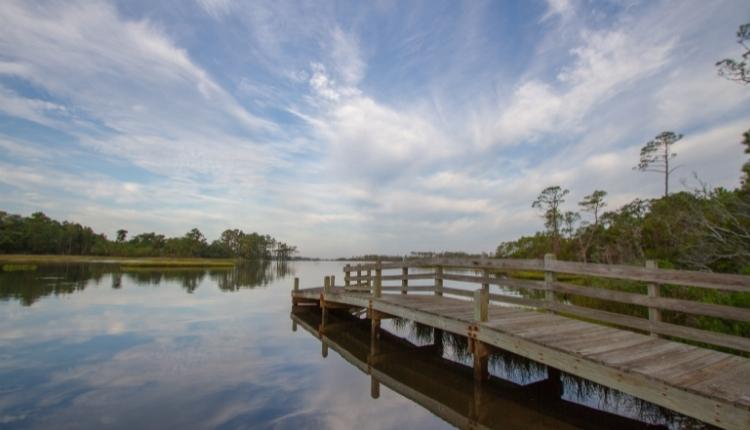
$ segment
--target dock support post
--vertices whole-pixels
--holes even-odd
[[[545,395],[549,395],[551,399],[558,399],[562,397],[563,393],[563,386],[561,376],[561,372],[559,369],[547,366],[547,378],[545,386]]]
[[[380,396],[380,385],[379,381],[375,378],[376,377],[371,375],[371,398],[374,399],[378,399]]]
[[[295,294],[299,292],[299,278],[295,276],[294,280],[292,296],[292,303],[295,307],[298,303]]]
[[[324,293],[326,294],[330,293],[331,284],[331,280],[330,276],[325,276],[324,279]]]
[[[321,354],[323,358],[327,358],[328,354],[328,345],[324,337],[321,337],[321,343],[322,345]]]
[[[435,328],[433,330],[433,344],[439,356],[442,356],[443,354],[444,349],[443,344],[443,330]]]
[[[332,275],[330,277],[330,290],[328,291],[332,291],[335,287],[335,277],[336,276]]]
[[[372,288],[372,286],[371,269],[368,269],[367,271],[366,280],[368,288]]]
[[[407,294],[408,284],[408,267],[403,267],[402,270],[401,292],[401,294],[405,295]]]
[[[555,254],[549,253],[544,255],[544,265],[545,273],[544,271],[545,281],[545,300],[547,303],[548,310],[552,311],[555,302],[554,285],[556,281],[556,273],[552,270],[552,266],[555,262],[556,258]]]
[[[435,289],[434,294],[437,296],[442,296],[443,294],[443,266],[436,266],[435,271]]]
[[[346,288],[350,287],[350,266],[347,264],[344,268],[344,287]]]
[[[470,344],[473,356],[474,374],[474,378],[476,382],[481,382],[489,379],[488,361],[489,355],[489,347],[484,343],[475,339],[470,339]]]
[[[657,322],[661,321],[661,310],[655,307],[649,306],[648,309],[649,322]],[[649,299],[656,298],[660,296],[660,285],[655,283],[649,283],[647,286]],[[647,260],[646,263],[646,268],[651,269],[658,269],[657,263],[653,260]],[[660,336],[652,331],[650,334],[653,337],[658,337]]]
[[[361,269],[358,268],[357,273],[357,287],[361,287],[362,285],[362,273]]]

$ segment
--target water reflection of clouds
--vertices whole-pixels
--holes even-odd
[[[384,388],[378,401],[369,398],[369,378],[352,372],[348,365],[334,354],[322,361],[318,342],[291,331],[288,317],[290,278],[277,279],[265,288],[241,291],[220,289],[215,278],[204,276],[189,295],[180,280],[162,278],[158,285],[147,284],[123,275],[117,288],[113,290],[111,274],[102,274],[87,280],[72,293],[40,297],[28,308],[15,301],[0,303],[0,349],[4,352],[0,370],[3,388],[0,392],[0,420],[7,426],[62,428],[99,427],[233,427],[280,428],[303,426],[338,428],[350,428],[366,419],[388,428],[403,424],[413,427],[439,422],[426,411]],[[299,271],[310,282],[327,274],[340,272],[340,264],[307,264]]]

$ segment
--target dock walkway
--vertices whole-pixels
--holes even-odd
[[[619,390],[642,399],[717,426],[730,429],[750,429],[750,359],[742,356],[687,344],[674,340],[560,315],[556,300],[548,295],[539,307],[509,305],[494,294],[489,294],[489,284],[502,285],[501,278],[492,278],[488,267],[503,265],[509,267],[512,263],[495,260],[466,262],[462,266],[484,271],[482,276],[453,275],[445,274],[441,265],[429,276],[421,274],[408,275],[407,263],[399,264],[397,268],[403,269],[401,276],[383,276],[384,264],[345,268],[345,287],[335,287],[335,280],[327,279],[324,287],[300,289],[296,283],[292,296],[296,305],[311,304],[320,305],[324,313],[331,308],[366,309],[374,328],[385,317],[399,317],[468,337],[474,357],[475,380],[487,379],[487,357],[492,348],[500,348],[554,368]],[[478,281],[483,287],[476,291],[461,291],[443,287],[442,280],[463,277],[464,282]],[[433,286],[408,286],[408,279],[434,279],[440,276]],[[383,279],[402,280],[401,287],[383,287]],[[728,281],[729,288],[737,289],[745,279],[733,278]],[[376,273],[374,278],[370,275],[362,275],[362,271],[373,267]],[[420,262],[419,267],[434,267],[435,262]],[[509,295],[511,301],[532,300]],[[644,271],[653,279],[656,268]],[[355,279],[349,274],[357,269],[360,273]],[[553,286],[554,282],[547,277],[546,285]],[[397,294],[383,294],[384,289]],[[653,326],[668,324],[657,321]],[[505,280],[517,287],[516,281]],[[474,300],[465,300],[465,296],[472,296]],[[602,276],[615,277],[611,272]],[[452,293],[459,297],[446,297]]]

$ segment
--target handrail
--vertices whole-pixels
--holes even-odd
[[[750,308],[660,296],[661,285],[675,285],[730,292],[750,292],[750,276],[718,273],[656,268],[652,261],[646,267],[559,261],[550,253],[545,259],[447,258],[434,258],[349,265],[344,266],[346,285],[359,286],[368,285],[372,294],[378,296],[381,291],[406,293],[431,291],[436,295],[446,294],[471,298],[478,297],[484,301],[500,301],[518,305],[535,307],[549,311],[649,332],[654,336],[665,335],[750,352],[750,338],[670,323],[662,322],[661,311],[664,310],[750,323]],[[559,294],[579,296],[645,307],[649,310],[648,319],[560,302]],[[577,285],[558,281],[558,274],[641,282],[648,284],[648,294]],[[546,297],[539,299],[488,293],[489,284],[517,290],[544,291]],[[532,271],[544,275],[545,281],[518,279],[505,276],[490,277],[492,272]],[[445,280],[482,285],[482,293],[475,296],[473,291],[442,286]],[[434,279],[433,286],[409,286],[409,280]],[[383,286],[382,281],[401,281],[400,286]],[[482,271],[478,274],[454,273],[449,271],[466,270]],[[408,268],[433,269],[427,273],[410,272]],[[388,270],[399,270],[398,274],[382,274]],[[360,276],[350,276],[354,271]]]
[[[743,292],[750,292],[750,276],[709,272],[652,268],[637,266],[588,263],[554,260],[546,266],[543,259],[506,259],[484,258],[480,259],[462,258],[434,258],[430,259],[407,260],[400,262],[391,262],[379,264],[382,270],[401,268],[407,267],[424,268],[439,266],[461,269],[491,269],[547,271],[577,275],[618,279],[665,284],[673,284],[726,291]],[[378,263],[365,263],[354,265],[346,265],[343,271],[368,270],[373,270],[378,267]]]

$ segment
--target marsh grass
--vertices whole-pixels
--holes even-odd
[[[7,272],[33,271],[37,271],[37,266],[33,264],[4,264],[2,267],[2,271]]]

